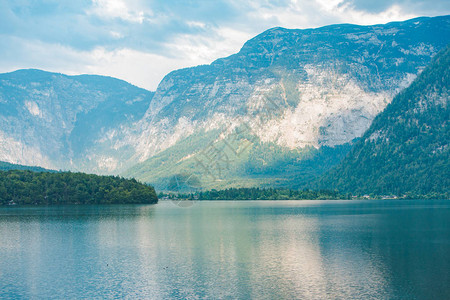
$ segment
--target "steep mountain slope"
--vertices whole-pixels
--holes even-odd
[[[175,71],[167,75],[160,84],[144,118],[123,132],[110,131],[107,138],[117,148],[130,146],[136,151],[132,159],[143,162],[124,173],[163,187],[172,174],[182,173],[193,174],[200,178],[203,186],[212,187],[255,185],[263,183],[285,186],[304,183],[337,164],[350,148],[349,144],[365,132],[376,115],[390,103],[394,95],[409,85],[435,54],[450,41],[450,16],[431,18],[421,18],[383,25],[361,26],[345,24],[305,30],[271,29],[248,41],[238,53],[207,65]]]
[[[54,169],[80,170],[101,173],[108,173],[121,167],[119,160],[123,155],[127,156],[126,149],[117,150],[102,141],[109,130],[117,130],[142,118],[150,103],[153,93],[136,87],[120,80],[108,77],[87,75],[77,76],[69,76],[37,70],[20,70],[12,73],[0,74],[0,160],[27,165],[37,165]]]
[[[400,195],[407,193],[418,195],[432,195],[450,197],[450,74],[450,44],[436,56],[431,63],[408,88],[395,97],[392,102],[382,113],[377,116],[369,129],[340,165],[320,179],[318,186],[359,193],[392,194]]]

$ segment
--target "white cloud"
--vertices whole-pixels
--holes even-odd
[[[125,80],[135,85],[151,90],[155,90],[158,84],[166,74],[175,69],[182,67],[194,66],[196,64],[183,58],[176,58],[166,57],[161,55],[142,52],[131,49],[122,49],[109,51],[104,48],[97,48],[88,53],[79,54],[89,56],[89,63],[84,66],[87,73],[111,76]]]
[[[363,25],[380,24],[395,21],[401,21],[420,16],[418,15],[404,12],[402,8],[397,5],[393,5],[386,10],[380,13],[371,13],[355,9],[349,8],[341,12],[341,14],[345,14],[345,16],[351,20],[349,22],[358,24]]]
[[[251,38],[253,34],[243,31],[242,31],[228,27],[221,27],[223,28],[211,29],[211,34],[207,36],[187,34],[177,36],[174,40],[166,45],[172,52],[175,57],[181,57],[187,61],[189,65],[206,64],[210,63],[216,59],[233,54],[239,51],[244,42]]]
[[[94,0],[87,6],[82,2],[73,2],[68,6],[58,4],[54,16],[41,9],[21,10],[18,2],[0,2],[0,73],[20,68],[37,68],[70,74],[93,73],[117,77],[142,87],[154,90],[161,79],[173,69],[210,63],[216,59],[236,53],[247,40],[269,28],[277,26],[289,28],[310,28],[339,23],[372,24],[403,20],[425,14],[424,7],[430,15],[430,9],[423,0],[377,0],[376,9],[369,9],[374,4],[360,0],[247,0],[181,1],[139,0]],[[435,14],[449,13],[450,9],[447,0],[437,0]],[[39,1],[33,1],[33,7],[39,8]],[[27,11],[27,15],[19,15],[23,11]]]
[[[110,35],[114,38],[119,39],[124,37],[124,35],[119,32],[115,31],[110,31]]]
[[[120,0],[93,0],[93,6],[88,12],[96,15],[102,18],[119,18],[126,21],[134,22],[142,24],[145,19],[145,12],[142,10],[133,10],[126,1]]]
[[[32,40],[32,41],[14,38],[8,40],[20,46],[18,51],[1,52],[4,59],[0,60],[0,70],[7,72],[25,68],[34,68],[71,75],[84,74],[93,74],[110,76],[125,80],[135,85],[155,91],[157,85],[164,75],[177,68],[196,65],[181,58],[171,58],[155,54],[147,53],[130,49],[125,49],[108,50],[103,47],[98,47],[90,51],[82,51],[58,44],[50,44]]]

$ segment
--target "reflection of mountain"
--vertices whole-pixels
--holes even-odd
[[[317,201],[201,202],[189,209],[181,209],[169,202],[162,202],[155,206],[106,206],[1,208],[0,229],[0,298],[75,298],[120,298],[127,294],[130,298],[185,299],[299,299],[445,299],[450,292],[448,284],[450,277],[450,230],[447,226],[450,214],[448,201],[375,201]]]
[[[372,297],[381,297],[389,295],[389,276],[384,265],[368,251],[366,235],[371,232],[352,230],[367,226],[365,217],[355,223],[348,223],[349,218],[358,218],[345,212],[335,215],[340,205],[313,205],[275,206],[271,203],[234,203],[200,202],[191,210],[180,210],[169,203],[160,203],[156,213],[150,218],[141,217],[131,236],[139,241],[139,260],[146,262],[137,271],[142,281],[156,289],[154,293],[163,297],[189,298],[196,294],[206,298],[230,298],[264,299],[266,294],[278,299],[313,298],[318,295],[323,299],[329,293],[338,298],[356,298],[364,293]],[[340,226],[334,228],[330,222],[332,218]],[[135,288],[148,291],[143,284]],[[165,282],[164,288],[158,287],[158,282]],[[349,241],[342,241],[345,236]],[[369,285],[372,291],[366,290]],[[122,270],[127,273],[132,271]]]
[[[416,201],[385,204],[378,215],[377,222],[367,228],[365,235],[370,243],[372,252],[370,257],[374,257],[386,267],[383,275],[389,278],[389,287],[390,293],[411,299],[447,299],[450,292],[450,288],[447,283],[450,279],[450,260],[448,256],[450,241],[448,229],[449,219],[447,200],[426,202],[422,199],[422,203]],[[363,251],[368,252],[362,247]]]

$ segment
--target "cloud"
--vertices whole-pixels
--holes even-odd
[[[17,38],[4,37],[0,35],[0,39],[7,43],[17,45],[14,47],[8,47],[0,48],[0,70],[11,71],[19,69],[36,68],[54,72],[64,73],[69,75],[86,74],[93,74],[117,77],[138,86],[153,90],[164,75],[175,69],[193,66],[197,64],[184,58],[174,58],[126,48],[113,50],[109,50],[103,47],[98,47],[88,51],[84,50],[78,50],[59,44],[50,44],[37,40],[28,40]]]
[[[404,12],[410,14],[429,15],[444,14],[448,13],[450,9],[450,5],[449,1],[435,1],[431,4],[428,0],[380,0],[375,1],[369,0],[345,0],[344,3],[357,10],[359,10],[374,13],[374,14],[383,12],[394,6],[400,7]]]
[[[11,71],[18,68],[38,68],[71,74],[84,73],[97,73],[121,78],[139,86],[154,90],[165,74],[174,69],[208,63],[218,58],[230,55],[238,51],[245,41],[271,27],[280,26],[290,28],[309,28],[338,23],[374,24],[402,20],[422,15],[441,15],[450,13],[450,4],[448,0],[435,0],[432,5],[422,0],[379,0],[375,1],[361,0],[200,0],[79,0],[75,1],[53,0],[18,0],[0,2],[0,72]]]
[[[125,1],[119,0],[93,0],[93,6],[89,13],[95,14],[101,18],[106,19],[113,19],[118,18],[129,22],[142,24],[148,17],[147,16],[149,12],[139,9],[135,10],[131,10]],[[150,10],[150,14],[152,14]]]

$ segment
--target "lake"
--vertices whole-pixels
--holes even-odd
[[[350,299],[388,298],[393,299],[450,299],[450,201],[367,200],[363,201],[213,201],[198,202],[190,208],[181,208],[170,202],[161,202],[157,205],[127,206],[0,207],[0,299],[38,298],[42,299],[105,298],[195,299],[199,298],[220,299]]]

